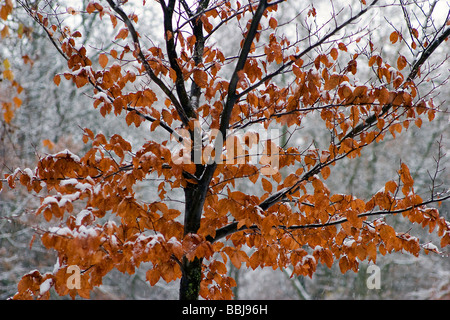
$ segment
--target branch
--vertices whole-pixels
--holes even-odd
[[[421,67],[427,60],[431,55],[439,46],[443,42],[450,36],[450,26],[439,36],[435,38],[433,42],[423,51],[419,58],[415,61],[407,78],[406,82],[413,81],[416,77]],[[369,128],[376,122],[378,118],[384,115],[389,112],[393,105],[390,103],[383,106],[380,115],[373,114],[367,117],[363,123],[361,123],[355,127],[348,133],[342,138],[338,145],[342,144],[342,142],[348,138],[353,138],[358,134]]]
[[[139,54],[138,56],[140,61],[144,64],[145,69],[152,79],[167,95],[174,105],[177,110],[181,108],[176,98],[160,79],[154,74],[150,66],[141,51],[138,37],[135,29],[128,17],[120,8],[116,6],[112,0],[107,0],[113,9],[119,14],[131,33],[137,50]],[[65,60],[69,59],[57,44],[55,39],[44,24],[40,21],[35,13],[27,4],[22,1],[17,1],[25,10],[43,29],[46,33],[50,41],[60,54]],[[176,138],[177,141],[182,142],[183,138],[179,134],[163,121],[160,121],[160,126],[162,127]],[[140,116],[145,119],[152,122],[156,121],[156,119],[150,116],[146,115],[131,107],[125,108],[129,111],[133,110]],[[100,92],[104,92],[104,90],[97,86],[90,77],[88,77],[89,83]],[[114,101],[114,97],[108,96],[111,103]]]
[[[169,98],[174,105],[179,115],[182,122],[187,126],[189,119],[180,103],[169,88],[165,85],[163,81],[156,76],[144,55],[141,49],[140,42],[136,31],[131,21],[124,11],[120,7],[115,4],[113,0],[106,0],[111,7],[121,18],[126,25],[133,39],[134,44],[138,57],[139,61],[143,64],[146,71],[150,77],[158,86]],[[160,2],[163,3],[163,1]]]
[[[346,26],[359,18],[363,15],[376,4],[379,0],[374,0],[368,7],[362,10],[356,15],[350,18],[346,21],[337,27],[331,32],[325,36],[320,40],[307,48],[298,54],[297,55],[293,55],[291,61],[284,64],[275,71],[267,75],[253,85],[248,88],[237,95],[237,99],[247,94],[257,88],[263,84],[267,81],[280,74],[288,67],[295,63],[296,59],[297,60],[317,47],[321,45],[338,32]]]
[[[158,121],[160,121],[159,125],[172,135],[173,135],[178,142],[182,142],[184,138],[180,135],[166,123],[164,121],[160,120]],[[128,105],[125,109],[128,111],[134,111],[138,115],[144,119],[148,121],[153,122],[157,120],[156,118],[144,114],[135,108],[133,108],[129,106]],[[106,94],[110,102],[113,103],[115,98],[107,94],[106,93],[103,89],[94,83],[94,82],[89,75],[88,79],[89,83],[98,91]]]
[[[49,39],[55,48],[56,48],[59,53],[65,60],[69,60],[69,57],[62,51],[60,47],[56,42],[57,41],[53,36],[53,35],[39,18],[35,11],[27,4],[29,3],[24,3],[23,1],[19,0],[18,2],[20,6],[22,6],[29,16],[33,18],[43,29],[46,33]]]
[[[244,67],[254,39],[256,35],[259,23],[263,15],[266,8],[268,7],[267,0],[261,0],[256,10],[249,29],[246,37],[239,57],[234,71],[229,84],[227,100],[222,113],[220,125],[219,129],[223,136],[225,136],[226,131],[228,128],[232,110],[236,101],[240,97],[236,93],[237,86],[239,81],[239,73]]]
[[[447,39],[450,35],[450,27],[448,27],[445,31],[430,44],[422,53],[419,59],[415,61],[410,73],[408,76],[406,81],[410,81],[414,80],[418,73],[420,68],[431,55],[439,46],[439,45]]]
[[[175,85],[178,96],[180,100],[181,108],[180,110],[177,109],[184,124],[188,126],[190,118],[197,118],[196,113],[192,106],[184,84],[184,78],[183,73],[178,63],[178,58],[176,50],[174,33],[173,31],[172,20],[175,4],[175,0],[169,0],[167,7],[164,2],[165,1],[160,1],[160,4],[163,11],[164,19],[164,27],[166,47],[168,57],[171,68],[176,72],[176,78]]]
[[[208,236],[207,240],[212,243],[230,235],[240,231],[251,230],[259,230],[259,228],[255,225],[248,227],[243,225],[241,228],[237,228],[239,222],[234,222],[226,226],[218,229],[217,228],[215,237]],[[420,204],[411,206],[403,209],[386,211],[375,211],[363,213],[358,215],[358,218],[375,216],[382,215],[391,215],[405,212],[413,209],[419,207],[445,200],[450,199],[450,195],[448,195],[439,199],[433,199],[423,202]],[[324,223],[311,224],[303,225],[296,225],[287,227],[283,225],[275,226],[273,227],[287,231],[292,231],[302,229],[315,229],[335,225],[341,224],[348,221],[347,217],[337,220]]]
[[[181,136],[173,129],[167,124],[163,121],[160,120],[160,121],[159,125],[172,135],[173,135],[178,142],[183,142],[183,137]],[[142,113],[136,109],[131,107],[127,107],[126,110],[131,111],[133,111],[141,117],[148,121],[153,122],[157,120],[157,119],[150,116]]]
[[[450,36],[450,26],[442,34],[442,35],[436,38],[422,53],[419,58],[415,61],[407,78],[405,82],[413,81],[416,77],[421,67],[431,55],[439,46],[443,41]],[[365,121],[354,128],[342,139],[342,141],[349,137],[351,138],[355,136],[373,124],[381,116],[385,114],[392,108],[392,104],[387,104],[383,106],[382,111],[379,115],[373,114],[367,117]]]
[[[203,25],[202,21],[200,17],[203,13],[209,4],[209,0],[203,0],[198,3],[198,6],[195,15],[199,17],[192,21],[192,30],[196,40],[194,49],[194,53],[192,58],[194,61],[196,67],[203,62],[203,58],[205,39],[203,33]],[[198,109],[199,105],[201,93],[200,87],[193,80],[191,86],[190,100],[193,108]],[[183,5],[188,12],[189,16],[193,15],[186,3],[182,1]]]

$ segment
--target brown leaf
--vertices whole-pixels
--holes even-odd
[[[338,50],[336,48],[332,48],[330,52],[331,57],[335,60],[337,60],[338,56]]]
[[[400,55],[397,61],[397,66],[399,70],[401,70],[405,68],[407,64],[407,61],[405,57],[401,55]]]
[[[395,31],[391,33],[390,36],[390,40],[392,44],[396,43],[398,41],[399,37],[399,33],[396,31]]]
[[[99,55],[99,63],[102,68],[105,68],[108,62],[108,57],[106,56],[107,55],[102,53],[102,54]]]
[[[194,80],[197,85],[202,88],[203,88],[207,87],[208,83],[208,79],[207,74],[205,71],[198,69],[196,69],[193,74]]]
[[[61,81],[61,79],[60,75],[55,75],[53,79],[54,82],[58,87]]]
[[[115,40],[120,39],[126,39],[128,35],[129,32],[128,29],[124,28],[122,28],[119,32],[115,38]]]
[[[278,25],[278,23],[276,19],[272,17],[269,20],[269,25],[272,29],[276,29]]]

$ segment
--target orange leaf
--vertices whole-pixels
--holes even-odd
[[[15,98],[14,96],[13,101],[16,106],[16,107],[20,107],[22,103],[22,100],[20,98],[16,97]]]
[[[53,79],[54,82],[58,87],[61,81],[61,79],[60,75],[55,75]]]
[[[321,171],[321,173],[324,179],[326,180],[330,175],[330,169],[327,165],[327,167],[324,167]]]
[[[332,48],[330,52],[331,57],[335,60],[337,60],[338,56],[338,52],[336,48]]]
[[[347,271],[349,270],[349,262],[347,257],[345,256],[344,256],[339,260],[339,264],[340,270],[343,274]]]
[[[368,62],[369,67],[372,67],[377,61],[377,57],[379,57],[375,55],[373,56],[369,59],[369,64]]]
[[[205,88],[208,84],[207,78],[207,74],[205,71],[197,69],[198,70],[195,70],[193,74],[194,80],[197,85],[202,88]]]
[[[269,26],[273,29],[275,29],[278,25],[278,23],[276,19],[272,17],[271,17],[269,21]]]
[[[272,192],[272,185],[267,179],[263,178],[262,179],[262,183],[263,189],[267,192]]]
[[[428,120],[431,121],[435,118],[435,110],[430,109],[428,112]]]
[[[151,286],[154,286],[159,280],[161,275],[160,274],[159,270],[155,269],[149,269],[146,274],[146,278],[150,283]]]
[[[14,80],[14,76],[13,72],[9,69],[3,71],[3,77],[8,80],[12,82]]]
[[[397,189],[397,183],[394,181],[388,181],[385,185],[385,191],[390,192],[392,194],[394,194]]]
[[[1,30],[0,34],[2,39],[8,36],[9,34],[9,30],[8,26],[3,26],[5,27]]]
[[[171,125],[173,120],[172,114],[168,111],[169,110],[164,109],[162,111],[162,116],[164,121],[169,125]]]
[[[338,44],[338,48],[342,51],[347,51],[347,48],[345,44],[341,42],[341,43]]]
[[[397,42],[399,37],[399,33],[396,31],[395,31],[391,33],[390,38],[391,43],[393,44]]]
[[[108,57],[106,56],[107,55],[102,53],[102,54],[99,55],[99,63],[102,68],[105,68],[108,62]]]
[[[156,120],[151,124],[150,131],[154,131],[155,130],[158,125],[159,127],[160,122],[159,118],[158,120]]]
[[[422,119],[421,118],[417,118],[415,121],[416,126],[419,128],[421,127],[422,123]]]
[[[401,70],[405,68],[407,64],[407,61],[405,57],[401,55],[400,55],[397,61],[397,66],[399,70]]]
[[[339,85],[339,84],[342,80],[342,76],[336,74],[332,74],[329,79],[325,82],[324,89],[327,90],[331,90],[335,88],[335,87]]]
[[[54,148],[55,144],[50,140],[48,139],[46,139],[42,141],[44,147],[47,147],[50,151]]]
[[[128,29],[124,28],[122,28],[119,32],[115,38],[115,40],[120,39],[126,39],[128,35]]]

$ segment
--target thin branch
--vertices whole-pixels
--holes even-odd
[[[415,79],[421,67],[431,55],[439,46],[446,38],[450,36],[450,27],[449,27],[426,48],[422,53],[418,60],[415,61],[407,78],[405,83],[411,81]],[[344,140],[347,138],[352,138],[373,124],[379,117],[384,115],[394,106],[390,103],[383,106],[382,111],[379,115],[373,114],[366,118],[364,122],[360,124],[351,130],[342,140]]]
[[[135,49],[138,55],[139,61],[143,64],[146,71],[150,77],[158,86],[169,98],[174,105],[183,123],[186,125],[189,123],[189,118],[181,104],[169,88],[165,85],[163,81],[156,76],[147,60],[142,52],[140,42],[136,31],[131,21],[127,15],[119,6],[115,4],[113,0],[106,0],[111,7],[121,18],[126,25],[133,39]],[[161,1],[162,6],[165,1]]]
[[[257,88],[263,84],[267,81],[278,75],[282,74],[284,70],[294,64],[296,60],[297,60],[317,47],[318,47],[324,43],[342,29],[346,26],[359,18],[363,15],[378,2],[378,0],[374,0],[368,7],[362,10],[356,15],[350,18],[346,21],[340,25],[336,27],[333,31],[329,33],[317,42],[311,45],[307,48],[298,54],[297,55],[293,55],[291,60],[280,67],[275,71],[267,75],[253,85],[248,88],[237,95],[237,99],[247,94]]]
[[[243,225],[241,228],[237,228],[239,222],[234,222],[230,224],[217,230],[216,231],[216,237],[207,237],[207,240],[212,243],[230,235],[240,231],[251,230],[259,230],[259,228],[255,225],[248,227]],[[423,202],[420,204],[411,206],[403,209],[386,211],[375,211],[363,213],[358,215],[358,218],[375,216],[384,215],[391,215],[405,212],[413,209],[419,207],[445,200],[450,199],[450,195],[448,195],[439,199],[433,199]],[[341,224],[348,221],[347,217],[337,220],[324,223],[311,224],[303,225],[296,225],[287,227],[283,225],[275,226],[273,227],[287,231],[291,231],[303,229],[314,229],[326,227]]]
[[[178,58],[176,50],[175,40],[172,22],[175,4],[175,0],[169,0],[168,5],[165,5],[164,1],[160,1],[161,7],[163,11],[164,21],[164,33],[167,53],[170,65],[176,74],[176,78],[175,85],[181,108],[178,112],[181,113],[180,117],[185,125],[188,125],[190,118],[197,118],[196,113],[192,106],[184,84],[184,78],[183,73],[178,63]]]
[[[39,20],[38,16],[29,5],[20,0],[18,0],[19,5],[22,6],[29,16],[33,18],[43,29],[46,33],[49,39],[53,45],[57,50],[62,57],[66,60],[69,60],[69,57],[62,51],[60,47],[56,42],[57,41],[53,36],[53,35],[43,23]]]
[[[236,93],[237,86],[239,81],[239,73],[244,67],[254,39],[256,35],[259,23],[262,17],[267,6],[267,0],[261,0],[256,10],[246,37],[239,57],[235,68],[229,84],[227,100],[223,109],[220,125],[219,129],[223,136],[225,136],[226,131],[228,128],[232,110],[236,101],[240,97]]]

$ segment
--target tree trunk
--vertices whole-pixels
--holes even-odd
[[[179,300],[198,300],[200,288],[201,279],[202,275],[202,259],[194,258],[194,260],[190,262],[187,258],[183,258],[182,267],[183,265],[183,275],[181,279],[179,295]]]
[[[203,175],[203,179],[199,180],[197,184],[188,183],[184,190],[185,196],[184,236],[190,233],[197,233],[200,226],[200,222],[203,209],[203,205],[205,200],[208,187],[212,174]],[[202,272],[202,259],[196,258],[191,261],[184,257],[182,263],[182,277],[180,285],[179,298],[181,300],[197,300],[199,295]],[[196,177],[200,177],[205,169],[205,167],[201,165],[197,165]],[[212,171],[213,173],[215,166],[213,166]]]

